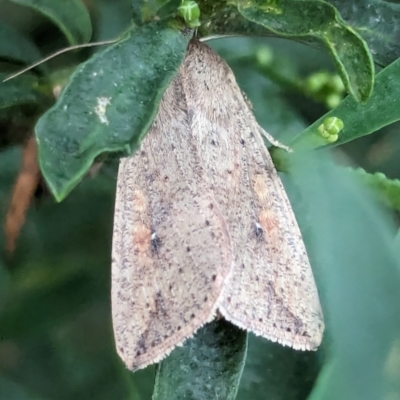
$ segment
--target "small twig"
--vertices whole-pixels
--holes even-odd
[[[5,227],[6,241],[6,251],[10,254],[14,253],[16,240],[25,221],[26,212],[31,202],[40,180],[40,171],[37,159],[37,149],[35,137],[31,136],[25,144],[23,149],[22,158],[22,163],[19,174],[14,186],[11,200],[6,217]]]
[[[78,45],[71,46],[67,48],[62,49],[54,53],[35,63],[23,69],[16,73],[11,75],[2,81],[4,82],[8,81],[34,68],[48,61],[53,58],[70,51],[89,47],[99,46],[103,45],[112,44],[118,41],[120,39],[113,39],[111,40],[103,41],[99,42],[82,44]]]

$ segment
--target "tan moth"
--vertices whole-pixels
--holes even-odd
[[[204,43],[192,39],[184,63],[162,98],[156,119],[137,152],[133,156],[121,159],[118,176],[113,238],[112,271],[112,315],[117,351],[129,369],[136,370],[157,362],[218,314],[240,327],[271,340],[300,350],[315,349],[320,344],[324,327],[323,318],[316,287],[298,225],[279,177],[262,139],[263,132],[253,116],[250,105],[241,92],[228,65]]]

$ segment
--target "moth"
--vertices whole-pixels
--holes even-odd
[[[151,128],[135,155],[120,160],[115,207],[112,258],[112,315],[117,352],[130,370],[136,370],[159,361],[206,323],[214,319],[217,313],[237,326],[273,341],[302,350],[316,349],[321,342],[324,325],[318,294],[302,237],[285,191],[262,138],[263,131],[254,118],[250,104],[241,91],[229,66],[205,44],[193,39],[189,45],[185,59],[177,75],[165,92]]]

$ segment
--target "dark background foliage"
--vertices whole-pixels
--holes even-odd
[[[400,148],[399,123],[388,124],[372,134],[347,143],[331,151],[319,150],[293,157],[293,168],[283,178],[304,236],[318,284],[327,320],[327,335],[319,352],[298,352],[250,335],[246,362],[237,399],[274,399],[278,400],[313,399],[400,399],[400,287],[397,230],[399,196],[395,180],[371,178],[368,186],[363,172],[356,174],[340,166],[361,167],[370,172],[382,172],[390,179],[400,179]],[[152,366],[133,375],[124,367],[114,351],[110,305],[110,253],[117,159],[107,158],[98,172],[87,176],[65,200],[57,204],[44,185],[31,204],[12,257],[3,249],[0,270],[0,400],[69,399],[151,399],[156,369]],[[334,63],[325,50],[296,41],[272,37],[259,38],[231,37],[208,43],[230,63],[241,87],[253,101],[255,113],[261,125],[276,138],[287,142],[339,103],[345,94],[337,79]],[[400,57],[400,5],[394,1],[366,0],[348,1],[332,0],[346,21],[359,30],[367,42],[375,59],[378,71]],[[18,2],[4,1],[0,3],[0,28],[5,25],[31,38],[38,48],[17,41],[22,53],[18,62],[12,62],[0,53],[1,71],[6,77],[11,65],[21,67],[33,58],[48,54],[69,44],[64,35],[51,20]],[[2,119],[0,165],[0,212],[4,222],[21,162],[21,144],[34,124],[38,111],[32,106],[43,93],[32,92],[21,114]],[[93,26],[92,41],[115,38],[129,26],[131,19],[130,0],[89,0],[84,2],[90,12]],[[52,71],[54,80],[60,82],[80,63],[102,48],[66,53],[42,66],[43,71]],[[360,120],[360,125],[372,125],[381,111],[377,109]],[[5,27],[0,33],[0,50],[12,43]],[[397,101],[400,90],[388,87],[385,102]],[[88,39],[77,36],[76,43],[89,40],[91,31],[79,33]],[[2,249],[6,244],[5,232],[1,232]],[[185,398],[208,399],[204,394]],[[176,379],[168,378],[173,386],[180,381]],[[192,385],[189,375],[186,384]]]

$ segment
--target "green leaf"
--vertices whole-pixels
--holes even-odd
[[[381,0],[328,0],[329,3],[336,7],[343,19],[349,25],[367,42],[370,50],[374,57],[374,61],[383,66],[386,66],[395,60],[400,56],[400,41],[398,40],[400,29],[400,4],[396,4]],[[260,25],[256,25],[249,21],[239,14],[234,6],[230,5],[217,9],[215,13],[209,16],[209,21],[200,28],[199,30],[203,36],[223,35],[238,34],[252,36],[276,36],[274,33],[267,30]],[[304,38],[295,38],[302,42],[309,42]],[[199,1],[200,4],[209,4],[205,1]]]
[[[133,9],[134,20],[139,26],[145,22],[157,19],[165,19],[170,17],[177,13],[177,10],[182,0],[131,0],[132,5]]]
[[[214,399],[235,400],[246,357],[247,343],[247,333],[232,325],[224,320],[220,319],[212,322],[200,329],[192,339],[187,340],[182,347],[178,347],[164,360],[158,366],[153,396],[153,400],[164,400],[169,399],[184,400],[205,400]]]
[[[39,60],[42,56],[40,52],[32,41],[14,28],[1,21],[0,22],[0,58],[7,60],[22,62],[25,64],[30,64]]]
[[[327,152],[293,154],[293,167],[284,181],[301,228],[318,286],[326,324],[324,339],[328,360],[311,398],[315,400],[355,400],[397,398],[400,394],[398,383],[398,360],[400,337],[400,283],[399,252],[394,243],[395,228],[389,218],[376,203],[370,193],[344,169],[334,166]]]
[[[386,66],[395,60],[400,56],[400,43],[399,39],[400,31],[400,4],[396,4],[381,0],[329,0],[339,11],[344,20],[352,26],[367,42],[371,51],[374,56],[374,61],[384,66]]]
[[[98,155],[105,152],[123,152],[128,155],[135,149],[151,125],[164,91],[175,75],[183,61],[190,35],[168,26],[163,22],[155,22],[134,30],[130,36],[102,52],[98,53],[76,71],[61,95],[57,104],[40,119],[36,127],[40,165],[44,176],[56,199],[60,201],[77,185]]]
[[[4,73],[0,73],[0,110],[19,105],[30,104],[48,104],[51,99],[50,92],[47,96],[39,84],[37,77],[32,74],[26,73],[11,80],[6,82],[2,81],[9,75]]]
[[[318,39],[326,46],[332,55],[339,73],[348,91],[357,101],[365,102],[371,94],[374,80],[374,68],[373,61],[366,44],[356,32],[344,23],[337,11],[332,5],[320,0],[276,0],[272,1],[256,0],[249,1],[237,0],[238,11],[247,19],[264,27],[270,31],[284,37],[292,37]]]
[[[275,343],[269,341],[253,335],[249,335],[248,351],[245,366],[238,393],[237,400],[257,400],[276,399],[291,400],[306,399],[311,391],[317,377],[320,367],[320,351],[316,352],[312,351],[297,351],[288,347]]]
[[[92,27],[89,12],[81,0],[64,0],[60,1],[48,0],[9,0],[15,3],[31,8],[39,12],[51,20],[63,33],[71,45],[89,42],[92,34]]]
[[[360,168],[355,170],[349,168],[348,170],[350,174],[354,175],[356,179],[357,179],[362,183],[373,190],[377,195],[380,200],[386,205],[396,210],[400,211],[400,180],[396,179],[391,179],[387,178],[384,174],[379,172],[377,173],[371,174]]]
[[[327,145],[326,141],[318,134],[318,128],[326,118],[332,117],[336,117],[342,120],[344,125],[343,129],[339,134],[338,140],[332,145],[336,146],[342,144],[374,132],[383,127],[400,120],[400,81],[398,78],[400,74],[400,58],[384,69],[377,75],[374,90],[372,95],[365,105],[358,103],[348,95],[339,105],[316,121],[293,139],[288,145],[296,149],[314,148]]]

